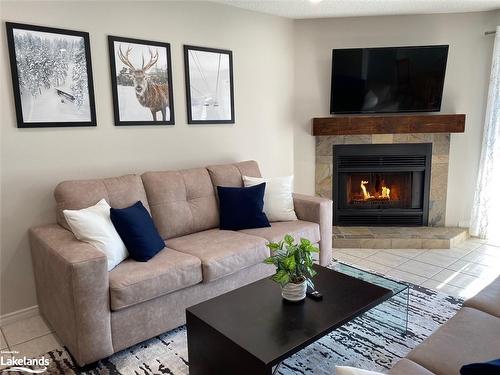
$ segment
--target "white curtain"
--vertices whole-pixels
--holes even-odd
[[[471,218],[471,226],[470,231],[472,235],[494,240],[500,239],[500,25],[496,30],[487,104],[484,128],[484,132],[480,165],[473,206]]]

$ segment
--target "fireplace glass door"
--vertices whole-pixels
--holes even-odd
[[[333,146],[333,172],[332,176],[334,208],[334,225],[341,225],[359,226],[368,225],[397,226],[427,225],[428,221],[432,144],[428,143],[400,144],[349,144]]]
[[[421,209],[423,203],[422,199],[423,173],[415,172],[353,172],[353,173],[340,173],[340,183],[344,186],[340,190],[340,208],[347,209]]]

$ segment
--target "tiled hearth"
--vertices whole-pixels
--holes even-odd
[[[445,222],[445,218],[448,172],[450,137],[450,133],[412,133],[408,134],[385,134],[349,135],[316,136],[316,165],[315,172],[316,178],[315,182],[316,194],[328,198],[332,199],[333,153],[333,145],[356,144],[391,144],[414,143],[432,143],[432,156],[430,189],[429,208],[429,226],[444,226]]]
[[[354,248],[377,249],[449,249],[457,246],[468,238],[468,230],[463,228],[449,227],[341,227],[335,226],[333,230],[333,248]]]

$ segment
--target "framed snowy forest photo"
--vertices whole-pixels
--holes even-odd
[[[83,32],[7,22],[6,26],[18,128],[88,126],[96,126],[96,118],[90,52],[89,33]]]
[[[185,74],[186,86],[187,104],[188,124],[216,124],[235,123],[234,112],[233,72],[232,59],[232,51],[219,49],[192,46],[184,45],[184,52]]]
[[[173,89],[172,89],[170,44],[166,43],[112,36],[108,36],[114,111],[115,125],[119,126],[126,125],[174,125]]]

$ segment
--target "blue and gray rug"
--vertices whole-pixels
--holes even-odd
[[[410,299],[408,333],[404,335],[394,324],[400,317],[393,313],[401,308],[398,302],[390,300],[338,329],[302,350],[283,362],[278,372],[281,375],[303,374],[326,375],[334,374],[335,365],[348,365],[376,371],[385,372],[399,359],[403,357],[413,348],[421,342],[442,324],[452,317],[462,305],[462,300],[425,288],[412,285],[410,291]],[[159,374],[182,375],[188,374],[188,361],[186,331],[185,327],[181,327],[130,348],[99,362],[96,367],[83,373],[76,368],[67,352],[63,350],[57,350],[47,353],[52,360],[48,373],[54,374],[125,375],[154,375]]]

